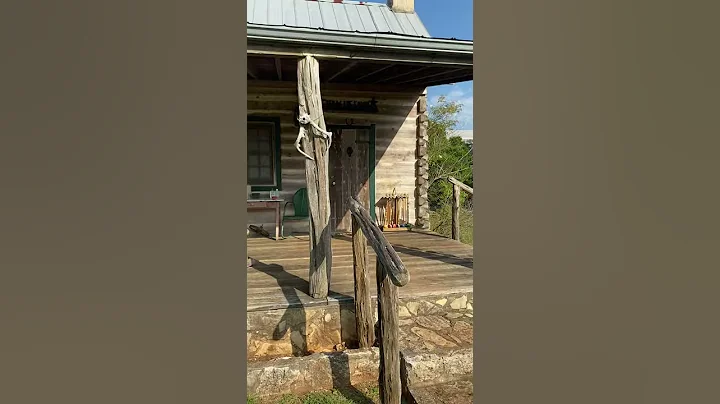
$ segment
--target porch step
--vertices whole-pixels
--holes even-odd
[[[409,394],[406,394],[405,399],[408,404],[473,404],[473,384],[471,379],[460,380],[439,384],[415,388]]]
[[[268,398],[290,394],[302,395],[314,391],[339,389],[376,383],[378,379],[379,359],[379,348],[372,348],[330,353],[322,353],[301,357],[290,357],[248,363],[247,379],[248,393],[258,397]],[[448,394],[454,390],[461,399],[468,390],[468,381],[472,376],[472,347],[460,349],[446,350],[430,353],[403,352],[403,382],[406,387],[405,398],[411,398],[420,403],[430,402],[440,403],[443,401],[417,401],[430,399],[443,386],[448,386]],[[462,400],[452,404],[463,404]]]
[[[401,369],[403,384],[403,395],[407,404],[471,404],[473,400],[473,387],[472,383],[473,369],[473,354],[472,347],[463,349],[443,350],[433,352],[415,353],[407,351],[403,352]]]
[[[418,353],[406,350],[402,352],[402,377],[408,388],[422,388],[430,386],[444,384],[460,380],[471,380],[473,373],[473,351],[472,347],[468,347],[457,349],[440,349],[433,352]]]
[[[249,395],[266,398],[291,394],[302,395],[312,392],[360,385],[376,382],[378,378],[379,352],[377,348],[328,353],[320,353],[302,357],[295,357],[281,358],[265,361],[247,362],[247,391]]]

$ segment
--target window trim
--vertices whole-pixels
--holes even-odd
[[[273,125],[273,134],[272,138],[274,151],[274,157],[275,185],[251,185],[251,191],[270,191],[276,189],[282,191],[281,144],[281,127],[280,118],[276,117],[247,116],[248,124],[253,123],[269,123]]]

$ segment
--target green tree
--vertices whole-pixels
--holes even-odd
[[[454,177],[460,181],[472,187],[472,148],[459,136],[453,135],[458,123],[457,117],[464,107],[456,101],[450,101],[442,95],[434,105],[429,108],[428,145],[429,173],[430,186],[428,198],[431,209],[437,209],[449,202],[452,196],[452,186],[445,179],[449,177]],[[461,198],[465,199],[468,196],[463,193]]]

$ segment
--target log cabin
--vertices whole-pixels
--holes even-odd
[[[321,110],[325,129],[332,134],[327,152],[327,178],[330,203],[329,225],[333,234],[349,232],[351,225],[348,197],[362,195],[369,199],[370,213],[376,221],[384,196],[393,193],[407,196],[404,220],[418,228],[428,228],[427,87],[472,80],[473,41],[431,37],[415,10],[413,0],[389,0],[385,3],[327,0],[247,0],[248,164],[248,191],[257,199],[268,198],[270,191],[278,190],[279,200],[290,201],[299,189],[307,187],[306,157],[295,144],[302,126],[299,122],[298,79],[299,61],[309,56],[316,60],[319,67]],[[249,225],[261,226],[272,235],[276,226],[276,212],[272,209],[248,209]],[[309,233],[307,219],[284,222],[284,234]],[[287,211],[279,214],[294,215],[293,206],[288,204]]]
[[[415,11],[413,0],[390,0],[386,3],[296,0],[249,0],[247,26],[248,129],[248,205],[250,224],[269,229],[275,225],[275,240],[265,237],[248,240],[247,305],[247,343],[249,360],[333,351],[347,347],[367,348],[380,341],[379,370],[380,394],[384,403],[400,404],[401,389],[400,350],[411,347],[399,329],[400,299],[407,303],[406,314],[420,316],[445,312],[450,316],[463,316],[447,332],[454,334],[472,328],[472,247],[428,231],[428,112],[427,87],[472,80],[472,41],[431,37]],[[284,201],[290,201],[305,189],[308,219],[287,222],[283,233],[308,234],[284,238],[278,233],[280,214],[299,215],[294,205],[284,213]],[[384,233],[375,226],[385,218],[391,223],[414,224],[419,230]],[[443,346],[462,347],[473,342],[468,331],[463,339],[445,342]],[[247,373],[251,392],[262,388],[259,378]],[[405,195],[404,205],[385,197],[394,194]],[[374,277],[377,288],[369,287]],[[386,216],[394,210],[398,217]]]

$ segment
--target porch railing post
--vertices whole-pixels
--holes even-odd
[[[460,221],[459,216],[461,191],[464,191],[473,196],[473,188],[459,181],[453,177],[447,177],[447,179],[453,186],[452,208],[451,229],[451,238],[460,241]]]
[[[385,404],[400,404],[402,395],[401,366],[399,346],[398,295],[397,287],[405,286],[409,281],[409,274],[398,254],[384,236],[382,232],[372,220],[366,208],[354,198],[350,198],[350,210],[354,220],[354,225],[358,226],[377,255],[376,266],[378,322],[378,337],[380,344],[380,351],[379,382],[381,402]],[[361,319],[356,312],[356,322],[360,323]]]
[[[367,274],[368,263],[367,252],[367,239],[364,235],[358,219],[355,215],[352,215],[352,237],[355,307],[355,314],[357,335],[360,348],[372,347],[375,339],[371,297]],[[352,168],[352,176],[356,185],[360,187],[358,191],[358,200],[366,209],[370,206],[369,193],[366,188],[361,185],[365,182],[363,174],[367,172],[367,166],[362,162],[368,160],[359,157],[363,155],[359,149],[359,156]]]
[[[378,259],[376,263],[376,272],[378,291],[378,314],[380,345],[379,389],[382,404],[400,404],[402,392],[401,388],[400,357],[398,335],[398,296],[397,287],[391,282],[381,261]]]
[[[457,184],[453,184],[453,189],[452,212],[452,239],[456,240],[460,240],[460,222],[459,218],[460,204],[460,195],[461,189]]]

